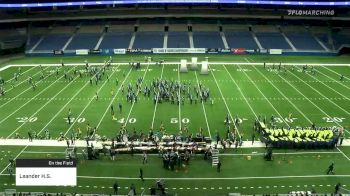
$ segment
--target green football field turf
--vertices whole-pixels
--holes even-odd
[[[301,72],[301,66],[286,66],[287,72],[275,70],[258,65],[247,65],[251,63],[273,62],[294,63],[349,63],[349,57],[242,56],[209,56],[209,62],[227,62],[217,65],[210,65],[211,70],[208,75],[202,75],[198,72],[178,73],[178,64],[160,66],[143,64],[140,71],[131,70],[128,65],[115,65],[107,70],[103,80],[97,84],[90,85],[88,77],[73,76],[73,66],[60,67],[59,74],[56,78],[55,67],[35,67],[31,66],[21,67],[22,74],[17,82],[8,81],[5,86],[7,92],[5,96],[0,96],[0,138],[13,138],[17,132],[21,137],[27,137],[27,131],[35,131],[42,134],[47,128],[55,139],[61,133],[68,135],[79,128],[85,133],[85,128],[88,123],[93,127],[97,127],[97,135],[110,137],[114,137],[123,123],[130,131],[135,128],[137,132],[147,133],[152,126],[157,130],[162,122],[168,134],[175,134],[186,124],[190,133],[195,133],[202,127],[205,135],[214,138],[218,134],[223,138],[227,128],[224,124],[225,117],[228,113],[233,117],[238,116],[241,120],[238,130],[245,140],[251,140],[254,119],[259,116],[269,119],[273,114],[278,126],[310,126],[312,122],[319,126],[342,126],[349,127],[350,107],[349,103],[350,93],[350,66],[315,66],[316,75]],[[74,188],[67,187],[41,188],[39,190],[90,192],[102,192],[109,193],[107,187],[112,186],[114,179],[91,177],[124,177],[132,179],[120,179],[120,183],[124,188],[134,181],[138,188],[148,188],[157,177],[168,178],[169,191],[182,195],[193,192],[194,194],[235,192],[250,193],[279,193],[294,190],[312,190],[332,192],[336,182],[340,181],[349,186],[349,161],[345,155],[350,156],[350,148],[345,147],[324,153],[319,160],[317,153],[305,154],[276,155],[276,161],[266,162],[256,155],[250,162],[242,155],[221,157],[223,164],[223,172],[219,174],[200,156],[194,157],[189,167],[176,172],[163,171],[160,158],[151,157],[150,162],[145,168],[145,176],[150,178],[143,184],[136,179],[141,158],[122,155],[115,165],[109,160],[90,162],[82,162],[79,166],[78,175],[84,176],[78,179],[78,187]],[[210,96],[213,100],[213,105],[209,102],[191,104],[187,98],[183,106],[166,102],[154,105],[152,94],[149,99],[141,92],[137,103],[131,104],[126,101],[126,95],[121,92],[120,88],[123,83],[125,87],[130,83],[135,87],[135,82],[139,77],[143,77],[142,88],[151,83],[153,79],[160,78],[190,84],[191,89],[200,83],[210,90]],[[62,57],[33,57],[5,62],[18,65],[31,64],[59,63]],[[61,152],[65,149],[29,147],[19,157],[23,158],[36,157],[46,157],[48,151]],[[83,63],[86,58],[90,62],[101,63],[106,57],[71,57],[63,58],[65,63]],[[23,147],[8,147],[0,146],[0,151],[12,157],[16,157]],[[115,62],[144,61],[144,56],[114,56]],[[183,58],[190,60],[190,56],[168,55],[166,56],[155,56],[154,60],[164,59],[173,62],[178,62]],[[325,169],[334,160],[337,164],[335,177],[323,177]],[[18,71],[18,67],[12,67],[0,72],[0,77],[11,81],[14,73]],[[12,185],[15,181],[0,175],[0,189]],[[117,110],[117,103],[123,104],[122,113],[117,112],[114,121],[110,113],[110,103]],[[70,125],[65,121],[70,107],[75,121]],[[33,90],[26,80],[31,76],[37,83],[37,89]],[[7,165],[7,157],[0,161],[0,172]],[[65,80],[63,76],[65,70],[74,81]],[[247,154],[263,149],[245,149]],[[248,63],[239,65],[227,65],[228,62]],[[28,151],[43,151],[46,153],[25,153]],[[45,73],[45,78],[40,80],[41,71]],[[345,76],[343,81],[339,81],[340,73]],[[204,56],[199,54],[199,61],[204,60]],[[52,156],[63,157],[55,152]],[[76,66],[77,70],[85,68],[82,66]],[[287,118],[291,112],[293,119]],[[97,92],[99,99],[94,99]],[[309,176],[295,178],[292,176]],[[120,82],[116,86],[116,78]],[[274,178],[272,176],[287,176]],[[109,75],[109,82],[105,79]]]
[[[127,194],[131,183],[135,184],[138,193],[146,189],[145,193],[149,194],[148,188],[153,186],[158,178],[164,179],[168,193],[182,195],[224,195],[228,193],[237,192],[245,194],[259,194],[287,193],[291,191],[314,191],[318,193],[332,193],[336,183],[341,182],[344,188],[341,193],[348,193],[345,189],[349,189],[350,183],[349,160],[337,150],[275,150],[274,161],[264,161],[262,153],[266,152],[264,148],[249,149],[229,150],[221,152],[220,159],[223,163],[221,172],[217,173],[216,168],[211,166],[211,161],[203,161],[203,155],[194,155],[187,166],[173,171],[162,169],[162,159],[155,155],[150,155],[147,164],[143,165],[141,156],[137,154],[133,156],[126,154],[118,155],[115,161],[111,161],[108,156],[94,161],[82,160],[82,155],[78,155],[79,163],[77,167],[78,175],[77,187],[15,187],[15,179],[7,175],[0,178],[0,188],[5,189],[15,188],[19,191],[27,191],[96,193],[113,194],[112,186],[116,180],[120,188],[119,194]],[[54,147],[28,147],[18,158],[65,158],[64,148]],[[0,153],[5,160],[18,154],[24,147],[3,147]],[[331,162],[335,162],[335,175],[326,175],[326,170]],[[350,147],[338,147],[346,156],[350,157]],[[139,168],[143,168],[145,181],[141,181],[138,176]],[[6,167],[7,161],[0,161],[1,168]],[[248,155],[252,156],[251,160],[247,160]]]

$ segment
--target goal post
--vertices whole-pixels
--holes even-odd
[[[191,61],[192,59],[191,66],[192,71],[193,70],[197,70],[198,68],[198,63],[197,65],[198,59],[197,57],[192,57]]]
[[[187,60],[186,59],[182,59],[180,62],[180,72],[188,72],[187,65]]]
[[[208,61],[202,61],[201,66],[202,64],[200,74],[208,74]]]

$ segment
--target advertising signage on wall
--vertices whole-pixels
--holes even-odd
[[[49,7],[72,6],[93,6],[110,5],[147,4],[204,4],[202,3],[211,4],[231,4],[254,5],[267,5],[302,6],[325,6],[329,7],[342,6],[350,6],[350,1],[301,1],[291,0],[287,1],[283,0],[129,0],[99,1],[93,1],[89,0],[81,1],[66,1],[68,0],[58,1],[60,0],[52,1],[48,0],[44,1],[35,0],[29,1],[24,2],[19,0],[6,0],[4,1],[0,1],[0,8],[15,8],[38,7]]]

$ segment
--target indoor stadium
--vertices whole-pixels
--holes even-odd
[[[350,195],[350,0],[171,0],[0,0],[0,196],[98,196],[102,195],[187,196],[293,195]]]

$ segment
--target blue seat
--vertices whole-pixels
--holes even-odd
[[[168,38],[167,47],[170,48],[188,48],[190,47],[189,40],[188,32],[168,32]]]
[[[105,34],[104,38],[100,45],[100,48],[103,49],[109,49],[124,48],[128,48],[132,36],[132,32],[111,32],[106,34]]]
[[[350,37],[349,35],[339,34],[333,34],[333,41],[335,48],[336,49],[340,49],[338,48],[342,46],[340,45],[346,44],[350,44]]]
[[[322,34],[315,34],[315,35],[327,48],[332,49],[332,47],[328,42],[328,34],[324,33]]]
[[[29,50],[33,48],[35,44],[39,41],[42,36],[43,35],[34,35],[30,37],[30,42],[29,42],[27,46],[26,44],[26,50]]]
[[[100,37],[100,34],[98,33],[79,33],[75,35],[73,39],[70,43],[66,49],[67,50],[87,49],[94,49]]]
[[[133,46],[133,48],[138,49],[144,49],[159,48],[163,48],[164,37],[164,33],[162,32],[138,32],[136,34]]]
[[[201,32],[193,32],[193,36],[194,48],[224,48],[224,45],[221,36],[219,32],[207,32],[203,31]]]
[[[248,32],[225,32],[226,39],[228,44],[230,48],[238,48],[253,49],[257,49],[258,47],[250,32],[246,31]]]
[[[71,34],[48,34],[41,43],[37,46],[36,50],[49,50],[62,49],[63,47],[71,36]]]
[[[282,35],[278,32],[259,32],[255,33],[263,48],[268,49],[291,49],[291,48]]]
[[[286,35],[295,47],[296,49],[307,50],[324,50],[321,45],[317,42],[311,34],[307,32],[296,32],[294,33],[286,33]]]

